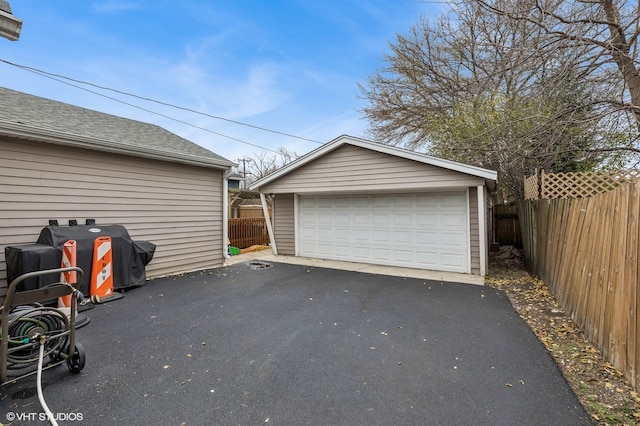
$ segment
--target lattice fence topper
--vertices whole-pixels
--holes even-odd
[[[567,198],[584,198],[608,192],[618,187],[623,184],[628,183],[640,178],[640,170],[632,169],[630,170],[618,171],[577,172],[555,173],[546,174],[543,170],[537,175],[526,177],[524,181],[525,199],[529,200],[541,198],[544,199]]]
[[[526,177],[525,176],[524,183],[525,199],[528,200],[538,199],[540,194],[539,187],[538,174]]]

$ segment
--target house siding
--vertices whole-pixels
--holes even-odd
[[[77,219],[79,223],[84,223],[85,218],[94,218],[97,224],[119,224],[125,226],[133,239],[150,241],[157,246],[154,258],[147,268],[147,277],[151,278],[222,265],[223,261],[222,248],[222,208],[223,170],[192,166],[54,145],[0,137],[0,296],[6,289],[6,267],[4,252],[6,246],[35,243],[43,227],[47,225],[49,219],[58,219],[61,225],[66,224],[68,219]]]
[[[275,197],[274,206],[274,232],[278,254],[295,256],[295,229],[294,198],[294,194],[279,194]]]
[[[262,193],[305,193],[372,192],[397,191],[412,192],[416,190],[447,188],[464,188],[472,186],[482,185],[482,179],[466,174],[429,165],[387,154],[351,145],[343,145],[315,160],[260,188]]]
[[[469,223],[470,245],[470,268],[472,274],[480,274],[480,232],[478,208],[478,204],[477,187],[470,187],[468,192],[469,196]]]

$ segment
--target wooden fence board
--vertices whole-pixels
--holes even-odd
[[[266,222],[264,217],[260,218],[236,218],[228,220],[228,233],[231,246],[233,246],[241,249],[256,245],[268,244],[270,242],[266,226]]]
[[[638,263],[640,251],[640,182],[635,174],[633,180],[602,183],[601,188],[609,188],[608,192],[585,198],[563,199],[540,199],[520,202],[518,208],[528,270],[545,282],[560,304],[593,343],[600,348],[607,359],[620,370],[637,390],[640,383],[640,308],[640,267]],[[562,192],[562,188],[556,187],[556,191]]]
[[[624,296],[628,301],[626,336],[623,336],[627,342],[626,349],[626,366],[623,371],[626,377],[631,377],[630,383],[640,383],[638,376],[639,349],[638,322],[640,318],[638,314],[638,298],[640,294],[638,287],[640,280],[638,265],[638,245],[640,242],[638,236],[640,232],[640,202],[639,185],[636,183],[629,186],[629,206],[627,220],[629,228],[627,235],[625,254],[625,272],[624,276],[626,285]]]
[[[611,302],[606,304],[604,325],[603,329],[608,331],[604,336],[603,346],[608,357],[614,365],[626,365],[626,341],[623,336],[626,336],[626,318],[628,307],[628,301],[624,299],[624,262],[619,261],[625,257],[627,223],[629,187],[625,186],[617,190],[618,196],[611,197],[613,205],[611,223],[611,259],[608,277],[608,296]]]

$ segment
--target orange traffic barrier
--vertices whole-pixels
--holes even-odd
[[[76,240],[69,240],[64,243],[62,250],[62,257],[61,268],[77,267],[76,246]],[[60,280],[61,282],[74,286],[77,280],[76,271],[61,272]],[[58,298],[58,308],[64,308],[62,307],[70,308],[73,298],[71,293],[69,295]]]
[[[94,240],[93,261],[92,269],[90,293],[92,301],[97,302],[103,301],[114,293],[113,277],[112,270],[112,249],[111,238],[107,236],[99,237]]]

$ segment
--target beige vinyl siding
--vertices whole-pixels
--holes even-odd
[[[274,233],[278,254],[285,255],[295,255],[295,233],[294,198],[294,194],[279,194],[275,197],[274,208]]]
[[[365,192],[402,190],[408,192],[415,190],[474,186],[482,185],[482,179],[466,174],[437,167],[351,145],[344,145],[260,188],[262,193],[310,193]]]
[[[480,230],[479,223],[478,204],[477,187],[471,187],[468,192],[469,194],[469,223],[470,245],[470,259],[471,263],[470,265],[472,274],[480,274],[480,251],[479,240]]]
[[[119,224],[125,226],[134,240],[147,240],[157,245],[155,256],[146,269],[149,278],[222,265],[222,194],[223,170],[199,167],[40,143],[0,138],[0,295],[6,284],[5,246],[34,243],[49,219],[57,219],[62,226],[70,219],[77,219],[79,224],[83,224],[86,218],[94,218],[97,224]]]

